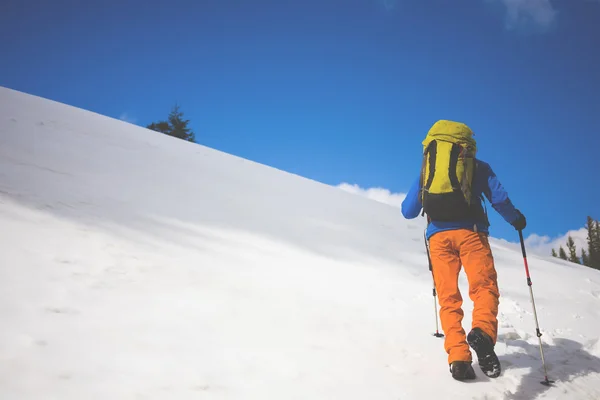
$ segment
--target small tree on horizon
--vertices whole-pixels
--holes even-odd
[[[569,251],[569,254],[568,261],[579,264],[580,260],[577,254],[576,250],[576,246],[572,237],[569,234],[567,241],[567,247]]]
[[[559,248],[559,258],[564,260],[568,260],[567,254],[566,253],[564,249],[561,244],[561,246]]]
[[[169,135],[171,131],[171,127],[170,127],[168,122],[166,121],[161,121],[154,123],[154,122],[148,125],[147,128],[161,133]]]
[[[587,234],[589,266],[596,269],[600,269],[600,228],[599,224],[597,220],[596,221],[590,216],[588,216],[586,226],[588,234]]]
[[[183,113],[180,109],[180,105],[175,104],[168,116],[168,121],[151,122],[146,128],[184,140],[192,142],[195,142],[195,134],[189,127],[189,120],[183,118]]]
[[[179,109],[179,105],[175,105],[172,110],[168,117],[169,123],[171,127],[171,136],[172,136],[188,141],[195,142],[195,135],[193,131],[188,127],[189,120],[183,119],[183,113]]]
[[[582,255],[581,257],[582,261],[582,265],[584,265],[590,267],[590,262],[589,258],[585,249],[582,249]]]

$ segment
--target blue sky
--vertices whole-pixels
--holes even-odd
[[[164,118],[177,101],[196,132],[198,143],[333,185],[345,182],[365,187],[384,187],[393,192],[406,192],[420,167],[421,141],[432,123],[441,118],[465,121],[476,133],[480,158],[489,161],[518,207],[528,216],[528,233],[556,236],[583,225],[588,214],[600,219],[599,163],[600,133],[597,120],[600,113],[600,0],[314,0],[292,1],[242,0],[167,1],[54,1],[8,0],[0,14],[0,85],[142,124]],[[491,211],[492,235],[514,241],[516,232]]]

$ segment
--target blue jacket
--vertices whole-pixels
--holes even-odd
[[[427,228],[427,238],[440,231],[460,229],[474,229],[476,225],[477,231],[489,234],[489,222],[487,217],[487,213],[484,209],[484,196],[488,199],[492,206],[508,223],[512,223],[519,217],[519,213],[512,203],[501,183],[491,168],[490,165],[480,160],[476,159],[476,170],[475,179],[472,186],[472,203],[476,207],[475,218],[471,220],[452,222],[431,221]],[[422,207],[420,200],[420,178],[417,178],[414,182],[402,204],[401,210],[404,217],[408,219],[416,218],[421,213]]]

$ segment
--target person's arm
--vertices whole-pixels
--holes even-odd
[[[484,193],[490,202],[493,208],[503,217],[505,221],[514,226],[518,230],[524,229],[526,224],[524,215],[514,206],[502,184],[496,175],[488,164],[482,163],[480,166],[485,176],[487,183]]]
[[[422,208],[419,196],[420,188],[420,177],[413,182],[413,183],[401,205],[401,209],[403,216],[407,219],[412,219],[417,218]]]

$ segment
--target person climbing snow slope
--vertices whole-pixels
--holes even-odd
[[[438,120],[430,129],[423,143],[423,161],[419,178],[415,180],[402,204],[401,210],[404,217],[410,220],[426,213],[428,223],[426,232],[432,267],[433,278],[440,305],[439,315],[445,336],[444,347],[448,355],[448,361],[451,374],[456,380],[475,379],[470,346],[477,355],[480,368],[489,377],[499,377],[502,368],[493,348],[497,339],[499,292],[494,261],[488,238],[490,224],[483,206],[485,196],[497,212],[519,232],[526,227],[526,218],[512,203],[506,191],[488,163],[476,158],[477,147],[472,130],[466,124],[447,120]],[[463,300],[458,285],[458,279],[461,267],[464,267],[469,287],[469,296],[473,302],[472,328],[467,336],[462,326],[463,312],[461,307]]]

